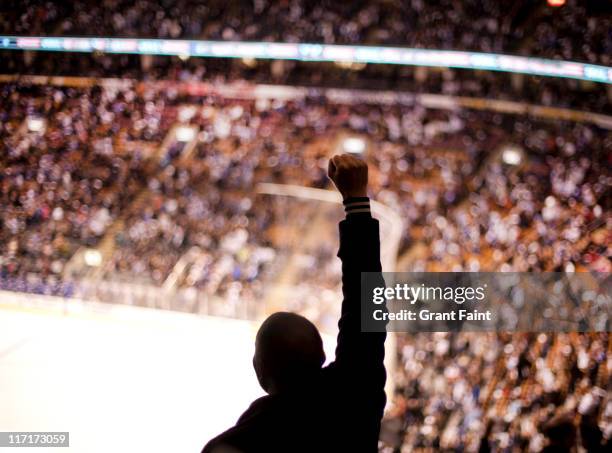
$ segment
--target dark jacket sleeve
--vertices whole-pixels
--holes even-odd
[[[340,248],[338,254],[342,262],[342,277],[343,301],[337,342],[335,366],[339,373],[343,376],[356,393],[353,397],[359,402],[360,426],[355,428],[362,430],[363,437],[369,448],[365,448],[361,451],[376,451],[380,424],[386,400],[384,389],[386,378],[384,363],[384,344],[386,337],[386,332],[361,332],[361,316],[369,316],[370,304],[361,308],[362,272],[376,272],[374,280],[368,279],[370,286],[385,286],[381,274],[379,224],[369,213],[349,214],[340,224]]]

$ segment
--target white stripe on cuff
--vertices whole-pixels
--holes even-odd
[[[347,215],[355,213],[369,213],[372,211],[368,208],[364,208],[360,209],[356,209],[345,212],[347,213]]]

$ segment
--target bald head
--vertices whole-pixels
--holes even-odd
[[[310,377],[320,370],[325,360],[321,336],[315,326],[307,319],[294,313],[284,312],[278,312],[268,317],[261,326],[256,336],[256,350],[253,362],[258,379],[263,389],[270,393],[276,393],[289,390]]]

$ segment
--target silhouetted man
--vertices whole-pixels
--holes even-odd
[[[315,326],[305,318],[293,313],[276,313],[267,318],[258,331],[253,363],[259,382],[268,395],[256,400],[239,419],[236,425],[209,442],[202,453],[242,452],[376,452],[381,420],[385,403],[384,387],[386,378],[383,362],[386,333],[362,333],[360,301],[361,289],[361,272],[381,272],[378,222],[371,217],[367,191],[368,169],[364,162],[351,155],[340,155],[330,159],[328,175],[342,194],[347,218],[340,223],[340,247],[338,255],[342,261],[343,299],[335,361],[323,368],[325,356],[320,335]]]

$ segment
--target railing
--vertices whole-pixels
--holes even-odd
[[[29,294],[36,295],[53,296],[61,298],[69,305],[72,300],[82,303],[101,303],[118,304],[191,313],[209,316],[217,316],[247,320],[255,320],[261,317],[263,313],[263,305],[254,300],[240,299],[239,303],[233,303],[224,298],[207,294],[206,290],[190,287],[168,291],[159,286],[151,284],[127,282],[107,279],[75,279],[53,283],[45,282],[36,278],[22,279],[0,278],[0,290],[9,291],[25,295]]]

